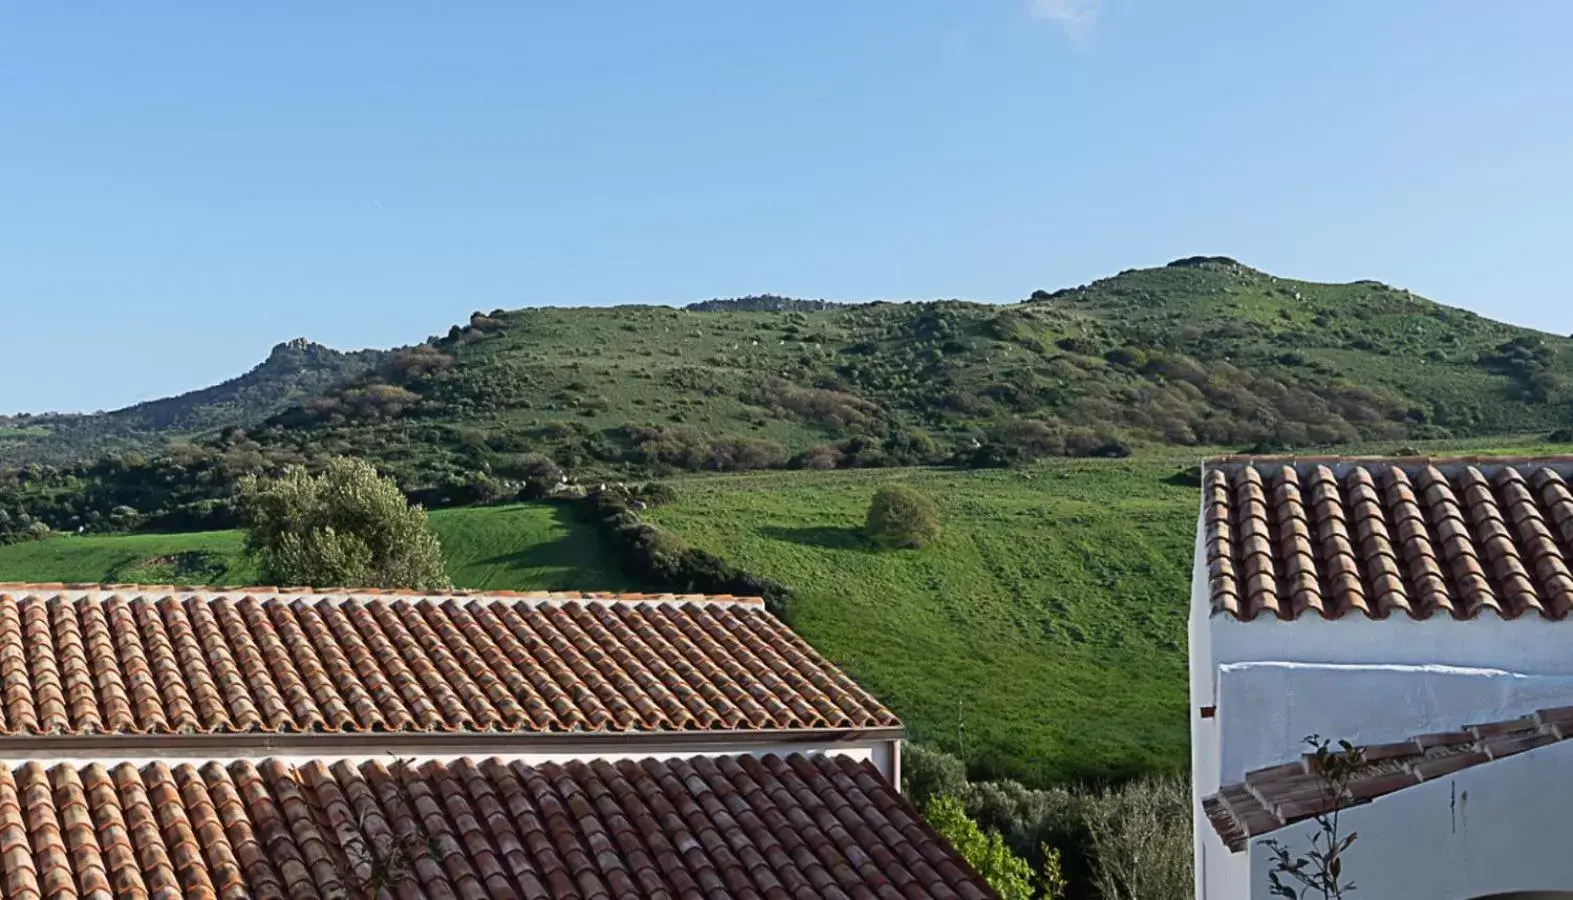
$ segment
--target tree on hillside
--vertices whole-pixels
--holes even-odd
[[[1003,900],[1031,900],[1034,894],[1033,871],[1029,863],[1012,852],[997,831],[984,832],[966,813],[962,801],[954,797],[942,795],[931,798],[925,809],[925,817],[933,829],[951,845]]]
[[[931,502],[915,489],[906,485],[894,484],[881,487],[875,494],[868,510],[865,533],[878,546],[890,548],[920,548],[937,539],[942,531],[937,511]]]
[[[318,476],[297,465],[287,468],[279,478],[264,480],[251,475],[241,481],[240,501],[247,528],[246,552],[258,560],[262,578],[276,584],[439,590],[451,586],[444,572],[440,543],[430,528],[425,509],[409,504],[393,479],[380,477],[374,465],[361,460],[335,457]]]

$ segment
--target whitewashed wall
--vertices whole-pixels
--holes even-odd
[[[1573,675],[1526,675],[1505,670],[1441,666],[1315,664],[1284,662],[1231,663],[1218,667],[1218,776],[1224,784],[1239,782],[1247,772],[1293,760],[1303,748],[1302,738],[1312,735],[1364,745],[1403,740],[1423,733],[1455,730],[1464,725],[1504,721],[1540,708],[1573,705]]]
[[[1562,742],[1460,771],[1453,776],[1414,786],[1342,813],[1341,829],[1359,833],[1344,862],[1348,878],[1358,884],[1357,896],[1390,900],[1469,900],[1519,892],[1573,891],[1573,853],[1567,849],[1568,811],[1573,808],[1573,742]],[[1267,900],[1268,853],[1259,837],[1251,843],[1250,898]],[[1272,835],[1298,854],[1315,831],[1313,823],[1299,823]]]
[[[1422,733],[1453,730],[1465,724],[1506,720],[1540,708],[1573,704],[1573,620],[1554,622],[1531,616],[1509,621],[1488,612],[1464,622],[1446,616],[1418,622],[1402,615],[1381,621],[1355,616],[1329,621],[1313,615],[1287,622],[1269,616],[1245,623],[1228,616],[1213,616],[1199,517],[1191,600],[1190,641],[1191,720],[1197,896],[1209,900],[1242,898],[1238,854],[1227,854],[1201,809],[1200,800],[1253,769],[1290,761],[1305,749],[1301,739],[1310,734],[1368,744],[1400,740]],[[1202,707],[1215,707],[1215,717],[1203,718]]]

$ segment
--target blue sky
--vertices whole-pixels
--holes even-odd
[[[1322,280],[1382,279],[1449,303],[1561,333],[1572,332],[1573,70],[1564,57],[1573,4],[1560,2],[1161,0],[726,0],[655,3],[464,2],[12,3],[0,9],[0,412],[110,408],[209,384],[249,369],[277,342],[301,335],[342,348],[409,344],[492,307],[686,301],[766,291],[838,299],[960,297],[1001,302],[1190,254],[1225,254],[1279,274]]]

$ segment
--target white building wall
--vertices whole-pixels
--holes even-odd
[[[1423,733],[1455,730],[1462,725],[1511,719],[1539,708],[1573,705],[1573,620],[1554,622],[1535,616],[1505,621],[1489,611],[1465,622],[1445,616],[1418,622],[1402,615],[1379,621],[1358,616],[1329,621],[1313,615],[1287,622],[1268,616],[1249,622],[1213,615],[1199,528],[1190,624],[1192,755],[1197,835],[1216,835],[1200,808],[1200,798],[1241,779],[1247,771],[1292,760],[1304,750],[1303,738],[1311,734],[1362,744],[1401,740]],[[1222,845],[1200,838],[1196,841],[1197,895],[1212,900],[1230,896],[1236,854],[1223,853]],[[1203,718],[1201,708],[1215,706],[1214,718]]]
[[[1465,725],[1505,721],[1540,708],[1573,705],[1573,675],[1526,675],[1499,669],[1393,665],[1325,665],[1286,662],[1230,663],[1219,667],[1219,777],[1223,783],[1238,783],[1248,771],[1289,762],[1304,750],[1303,738],[1313,735],[1365,745],[1404,740],[1424,733],[1455,730]]]
[[[1567,815],[1573,804],[1573,740],[1465,769],[1450,777],[1410,787],[1341,813],[1341,830],[1358,832],[1358,839],[1346,853],[1345,876],[1358,885],[1357,896],[1390,900],[1470,900],[1517,892],[1573,891],[1573,854],[1567,850]],[[1267,884],[1269,858],[1263,838],[1254,839],[1250,849],[1249,896],[1255,900],[1270,900]],[[1317,828],[1307,821],[1272,834],[1298,856]]]
[[[1193,561],[1192,594],[1188,627],[1190,695],[1191,770],[1193,774],[1193,829],[1198,836],[1211,833],[1212,829],[1202,809],[1201,800],[1218,789],[1218,755],[1216,719],[1203,717],[1200,710],[1213,704],[1214,677],[1209,574],[1207,569],[1203,514],[1199,512]],[[1222,848],[1210,849],[1200,839],[1194,843],[1195,890],[1197,897],[1222,897],[1206,889],[1214,878],[1212,862]],[[1220,874],[1225,867],[1220,863],[1218,867]]]
[[[1230,852],[1209,821],[1203,818],[1198,831],[1198,855],[1205,857],[1206,869],[1198,873],[1200,882],[1196,896],[1208,900],[1251,900],[1251,855],[1245,852]]]
[[[1210,617],[1213,658],[1217,664],[1259,661],[1360,664],[1441,665],[1502,669],[1527,674],[1573,674],[1573,656],[1566,652],[1573,635],[1573,621],[1548,621],[1535,614],[1507,621],[1490,612],[1483,612],[1473,620],[1456,620],[1447,615],[1419,621],[1397,614],[1383,621],[1355,615],[1328,621],[1312,613],[1290,622],[1263,616],[1246,623],[1225,615]]]

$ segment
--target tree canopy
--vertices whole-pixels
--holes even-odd
[[[920,548],[937,539],[942,531],[937,511],[931,502],[915,489],[906,485],[894,484],[881,487],[873,497],[868,513],[866,525],[867,536],[877,545],[889,548]]]
[[[275,480],[249,476],[241,481],[241,506],[247,530],[245,547],[258,561],[263,579],[276,584],[441,590],[451,585],[444,571],[440,542],[430,528],[424,508],[409,505],[393,479],[381,477],[373,465],[360,459],[334,458],[318,476],[299,466],[290,466]]]

